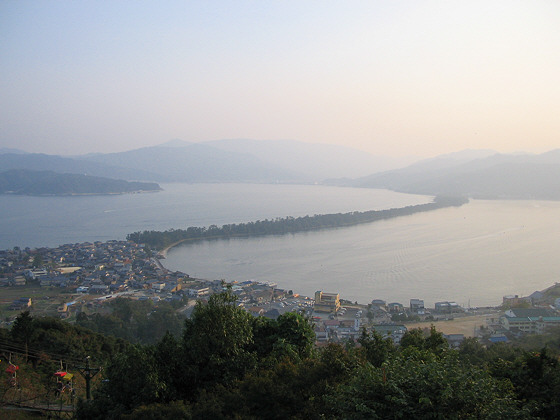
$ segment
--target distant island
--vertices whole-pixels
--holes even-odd
[[[120,194],[127,193],[160,191],[161,187],[157,183],[149,182],[136,182],[79,174],[63,174],[50,171],[36,171],[30,170],[16,169],[0,173],[0,194],[37,195],[78,195],[101,194]]]
[[[354,212],[297,217],[275,218],[277,219],[235,224],[228,224],[221,227],[214,225],[207,227],[190,227],[186,229],[172,229],[165,231],[151,231],[135,232],[127,235],[127,240],[147,245],[153,249],[162,250],[184,241],[191,240],[213,239],[269,235],[277,235],[330,228],[343,227],[366,223],[433,210],[446,207],[459,206],[468,203],[469,199],[461,197],[446,197],[440,196],[434,198],[434,202],[384,210],[374,210],[362,212]]]

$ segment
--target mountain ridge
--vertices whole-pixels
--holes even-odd
[[[317,183],[328,177],[365,175],[377,170],[402,166],[395,164],[388,164],[389,159],[384,157],[375,157],[367,153],[342,146],[314,144],[290,140],[257,140],[243,139],[217,140],[206,142],[191,142],[175,139],[155,146],[149,146],[122,152],[108,153],[91,153],[86,155],[67,157],[34,153],[23,155],[0,154],[0,168],[5,169],[32,169],[51,170],[59,172],[86,173],[90,175],[111,177],[123,179],[163,182],[248,182],[271,183]]]
[[[175,139],[162,144],[114,153],[100,153],[71,157],[30,153],[24,154],[0,153],[0,168],[4,170],[13,169],[48,170],[60,173],[75,173],[129,180],[156,182],[191,182],[195,183],[216,182],[263,183],[320,183],[331,185],[387,189],[414,194],[467,196],[473,198],[560,199],[560,148],[540,154],[505,154],[486,149],[469,149],[425,159],[401,168],[382,171],[371,155],[340,146],[311,144],[289,140],[272,140],[228,139],[205,142],[191,142]],[[371,175],[356,177],[334,177],[338,173],[349,174],[348,165],[361,166],[365,161]]]
[[[538,199],[560,199],[560,148],[539,155],[523,154],[491,154],[487,157],[468,160],[455,160],[442,156],[422,161],[401,169],[374,174],[364,177],[346,181],[344,185],[357,187],[384,188],[407,193],[438,195],[457,195],[475,198]]]

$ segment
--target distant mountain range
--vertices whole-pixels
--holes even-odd
[[[70,157],[25,153],[18,151],[0,152],[0,170],[18,169],[45,170],[61,173],[73,173],[139,181],[166,182],[194,182],[322,183],[330,185],[377,188],[384,188],[401,192],[432,195],[458,195],[478,198],[539,199],[560,199],[560,149],[538,155],[522,154],[500,154],[491,150],[467,150],[420,161],[408,166],[393,161],[341,146],[314,144],[292,141],[263,141],[239,139],[192,143],[175,140],[156,146],[109,154],[101,153]]]
[[[540,155],[518,154],[500,154],[490,151],[465,151],[421,161],[401,169],[382,172],[352,180],[332,180],[330,184],[344,185],[357,187],[384,188],[396,191],[415,194],[467,196],[474,198],[497,199],[560,199],[560,148]]]
[[[174,140],[157,146],[147,147],[119,153],[97,154],[69,157],[40,154],[0,153],[0,168],[5,170],[12,169],[30,169],[103,176],[121,179],[163,182],[226,182],[303,183],[318,182],[329,177],[354,177],[366,175],[373,172],[398,167],[400,161],[404,167],[405,160],[398,161],[374,156],[370,154],[341,146],[314,144],[292,141],[220,140],[202,143],[191,143],[178,140]]]
[[[406,166],[415,160],[408,158],[394,158],[383,156],[377,156],[355,149],[339,145],[323,144],[315,144],[289,140],[270,140],[266,141],[245,139],[227,139],[223,140],[208,141],[203,144],[225,151],[239,153],[249,153],[269,165],[280,167],[311,181],[319,181],[332,177],[346,177],[353,178],[367,175],[373,173]]]
[[[74,195],[97,194],[115,194],[137,192],[158,191],[162,189],[155,183],[137,182],[131,182],[100,177],[77,174],[62,174],[51,171],[37,171],[19,169],[15,170],[11,170],[0,173],[0,194],[45,195]]]
[[[138,171],[139,179],[147,179],[166,182],[297,182],[303,179],[301,175],[277,166],[269,164],[248,153],[226,151],[203,144],[195,143],[182,143],[175,142],[153,147],[149,147],[123,152],[81,157],[80,160],[115,167]],[[149,178],[146,173],[152,174]]]

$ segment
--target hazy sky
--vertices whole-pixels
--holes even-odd
[[[119,151],[162,143],[175,138],[196,141],[230,138],[283,139],[342,144],[380,155],[432,156],[468,148],[490,148],[504,152],[523,151],[541,152],[560,147],[560,1],[494,1],[372,1],[183,1],[0,1],[0,146],[56,154]]]

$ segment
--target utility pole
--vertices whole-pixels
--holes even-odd
[[[90,356],[86,356],[86,363],[85,367],[78,367],[80,373],[84,378],[86,382],[86,399],[91,401],[91,380],[102,368],[90,368]]]

